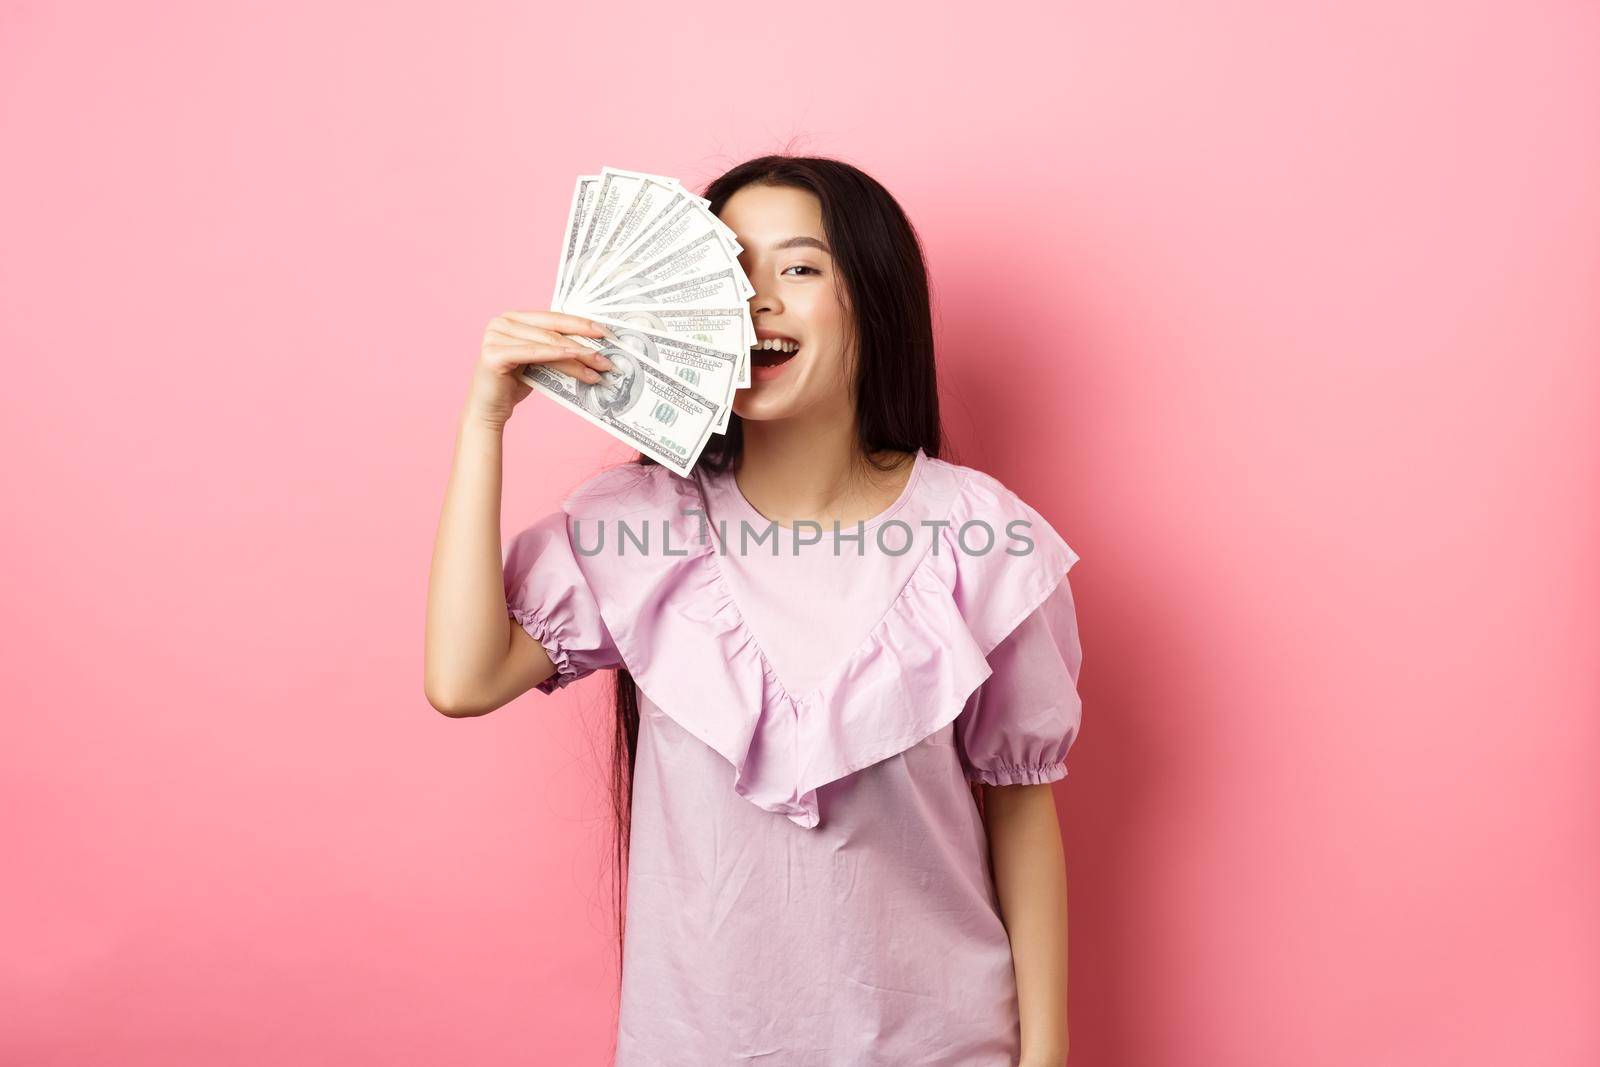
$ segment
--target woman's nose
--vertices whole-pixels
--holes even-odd
[[[781,311],[781,306],[775,293],[766,289],[761,285],[753,282],[757,291],[750,299],[750,308],[752,315],[762,311],[774,313]]]

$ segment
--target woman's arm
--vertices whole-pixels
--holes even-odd
[[[457,432],[455,458],[439,523],[430,574],[425,642],[424,687],[428,702],[439,712],[456,718],[490,712],[556,671],[546,651],[534,640],[515,641],[521,628],[506,612],[501,566],[500,517],[503,427],[479,416],[469,407],[462,414]],[[514,685],[512,675],[522,675]]]
[[[553,312],[509,312],[491,321],[458,426],[454,461],[439,522],[429,578],[424,659],[424,695],[435,709],[454,718],[489,713],[556,672],[546,650],[519,626],[506,611],[500,535],[503,430],[515,406],[533,391],[515,375],[521,365],[538,362],[592,382],[609,363],[602,354],[567,342],[560,332],[601,336],[604,328],[585,319]]]
[[[985,819],[997,892],[1013,953],[1021,1029],[1021,1067],[1060,1067],[1066,1063],[1068,1051],[1067,1004],[1067,880],[1056,806],[1051,784],[983,786]]]

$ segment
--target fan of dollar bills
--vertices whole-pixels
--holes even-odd
[[[709,210],[709,202],[685,189],[676,179],[603,166],[599,175],[579,175],[572,195],[551,308],[597,321],[608,328],[606,338],[568,337],[570,341],[603,352],[614,364],[595,384],[587,383],[540,364],[523,365],[519,378],[684,477],[690,472],[711,434],[726,431],[735,390],[750,385],[750,349],[757,339],[747,303],[754,291],[737,258],[743,250],[730,229]]]

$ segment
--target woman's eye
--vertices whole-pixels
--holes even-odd
[[[820,274],[820,271],[817,270],[808,266],[800,265],[795,265],[787,269],[782,273],[787,273],[791,270],[795,270],[808,271],[814,274]]]

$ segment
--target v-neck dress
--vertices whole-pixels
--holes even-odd
[[[1047,521],[991,475],[919,453],[905,487],[891,507],[861,524],[781,526],[763,517],[740,491],[734,473],[677,475],[658,465],[623,464],[588,478],[554,512],[515,535],[502,561],[508,613],[547,650],[558,671],[537,688],[548,694],[602,669],[627,668],[638,690],[640,719],[634,776],[621,1000],[615,1063],[620,1067],[691,1067],[752,1062],[781,1067],[945,1065],[1014,1067],[1020,1048],[1014,967],[971,782],[998,786],[1059,781],[1080,726],[1080,644],[1068,571],[1079,558]]]

